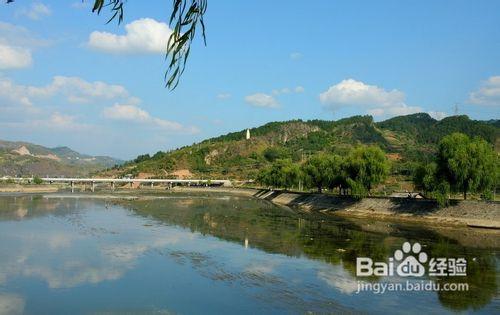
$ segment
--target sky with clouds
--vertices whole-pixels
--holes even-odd
[[[205,21],[207,26],[207,48],[199,38],[193,45],[187,67],[179,86],[172,92],[164,88],[165,46],[171,30],[166,23],[171,7],[171,0],[127,1],[125,9],[125,21],[120,25],[114,22],[106,24],[109,13],[104,10],[100,17],[91,13],[90,1],[18,0],[11,4],[0,4],[0,139],[29,141],[48,146],[64,145],[85,153],[131,158],[139,154],[171,149],[232,131],[258,126],[270,121],[297,119],[336,119],[358,114],[370,114],[377,120],[417,112],[426,112],[439,119],[453,114],[456,103],[460,113],[475,119],[500,119],[500,3],[496,1],[418,1],[410,2],[388,1],[315,1],[314,5],[306,1],[210,1]]]

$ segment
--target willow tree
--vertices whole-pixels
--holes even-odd
[[[360,146],[351,151],[345,161],[343,169],[344,169],[347,183],[350,187],[353,194],[363,196],[366,192],[370,193],[371,189],[386,179],[389,173],[390,165],[385,153],[377,146]]]
[[[321,153],[313,156],[302,165],[302,173],[304,177],[305,183],[307,186],[316,188],[320,194],[324,188],[328,188],[333,189],[341,186],[344,182],[341,168],[343,160],[340,156],[331,154]]]
[[[165,86],[171,90],[176,88],[183,73],[189,56],[192,42],[196,34],[197,28],[201,26],[201,36],[206,46],[206,39],[204,18],[207,8],[207,0],[172,0],[172,11],[169,20],[169,25],[172,31],[167,43],[166,50],[166,57],[168,65],[165,71]],[[126,0],[93,0],[92,12],[97,14],[101,13],[103,9],[109,10],[111,15],[108,19],[107,24],[116,19],[118,24],[122,23],[124,16]],[[6,0],[6,3],[12,3],[16,0]]]
[[[436,162],[438,167],[437,174],[439,178],[444,179],[448,182],[452,191],[462,193],[465,200],[468,192],[475,192],[488,195],[494,187],[497,179],[498,163],[498,157],[491,145],[481,138],[470,138],[466,135],[461,133],[453,133],[443,138],[439,144]]]
[[[257,178],[257,181],[264,185],[276,188],[281,187],[288,189],[298,185],[301,175],[300,169],[297,164],[293,163],[291,159],[278,159],[271,165],[267,168],[261,170]]]

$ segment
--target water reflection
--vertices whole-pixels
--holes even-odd
[[[129,203],[139,214],[148,216],[169,224],[179,225],[204,234],[210,234],[228,241],[243,242],[245,247],[251,246],[269,252],[298,257],[304,256],[342,266],[334,270],[322,271],[317,275],[329,284],[345,293],[355,292],[356,257],[370,257],[375,261],[386,261],[405,240],[418,241],[425,244],[425,250],[430,257],[464,257],[468,260],[467,277],[453,277],[431,278],[438,283],[464,282],[469,285],[469,291],[440,291],[438,295],[439,301],[448,308],[455,311],[461,311],[469,309],[479,310],[498,296],[498,248],[483,249],[485,242],[478,242],[476,247],[467,247],[460,245],[459,241],[471,244],[471,237],[477,237],[490,243],[497,245],[500,240],[500,234],[495,231],[478,232],[467,230],[446,229],[431,230],[418,226],[398,225],[375,221],[371,222],[361,220],[347,221],[336,218],[328,218],[318,215],[313,219],[310,214],[303,214],[286,210],[276,211],[276,207],[267,203],[235,197],[231,203],[217,203],[207,198],[191,199],[188,211],[174,211],[177,204],[183,205],[185,201],[174,201],[167,203],[160,201],[148,201],[146,206],[141,200]],[[454,240],[442,235],[453,234]],[[369,281],[378,281],[378,277],[373,276]]]
[[[470,245],[470,235],[465,243],[448,229],[443,233],[414,226],[392,225],[378,222],[350,221],[299,213],[258,200],[216,195],[173,195],[160,199],[130,200],[29,196],[0,197],[0,252],[7,254],[0,256],[0,315],[4,309],[10,313],[84,313],[102,311],[205,313],[218,313],[222,310],[247,313],[286,312],[385,312],[411,306],[410,313],[473,310],[488,313],[499,307],[498,292],[498,248]],[[466,257],[468,261],[468,277],[433,279],[438,282],[457,281],[469,283],[470,292],[425,292],[413,295],[400,293],[377,296],[370,294],[354,294],[358,288],[355,273],[355,257],[366,256],[384,262],[405,240],[417,240],[426,245],[425,250],[430,256]],[[197,304],[185,299],[196,296]],[[376,282],[382,280],[374,276],[370,281]]]

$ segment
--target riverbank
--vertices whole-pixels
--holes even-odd
[[[6,185],[0,185],[0,193],[50,193],[59,191],[61,187],[57,185],[50,185],[46,184],[38,185],[25,185],[13,184],[10,184]]]
[[[484,201],[453,201],[449,207],[440,208],[434,200],[417,199],[373,197],[356,200],[352,198],[321,194],[262,190],[246,188],[239,189],[223,188],[200,188],[178,187],[174,191],[193,192],[197,191],[230,193],[254,197],[270,201],[276,204],[287,206],[309,212],[319,212],[349,218],[367,218],[386,221],[411,222],[425,224],[457,226],[494,229],[500,229],[500,203]]]
[[[342,197],[324,194],[276,191],[248,188],[202,187],[179,187],[167,191],[163,188],[141,189],[118,189],[110,194],[120,194],[129,192],[134,194],[149,193],[202,192],[227,193],[267,200],[276,204],[298,209],[311,213],[316,212],[350,218],[374,219],[380,221],[404,222],[435,225],[440,226],[457,226],[500,230],[500,202],[474,201],[453,201],[449,207],[439,208],[436,202],[432,200],[398,198],[372,197],[358,200],[348,197]],[[0,189],[0,193],[54,193],[63,188],[56,185],[2,185]]]

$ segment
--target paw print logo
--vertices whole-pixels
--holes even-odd
[[[402,277],[410,277],[408,276],[419,277],[425,275],[425,268],[423,264],[427,262],[428,258],[427,254],[421,251],[422,249],[421,245],[417,242],[412,245],[408,242],[405,242],[402,247],[402,250],[399,249],[395,251],[394,255],[394,259],[399,262],[400,262],[396,270],[397,274]]]

